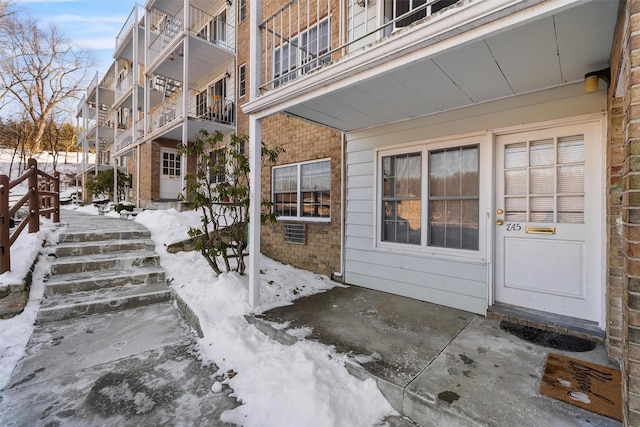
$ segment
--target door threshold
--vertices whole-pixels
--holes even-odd
[[[544,330],[568,335],[600,342],[604,341],[606,335],[604,331],[600,329],[597,323],[580,319],[545,312],[501,303],[495,303],[487,309],[486,317],[499,320],[505,320],[513,323],[517,323]]]

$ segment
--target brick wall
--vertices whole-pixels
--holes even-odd
[[[306,245],[284,242],[284,222],[263,225],[261,236],[262,253],[281,262],[319,273],[328,275],[340,270],[340,234],[341,134],[336,131],[281,114],[262,119],[262,139],[269,147],[282,146],[286,151],[279,156],[278,165],[327,158],[331,158],[332,177],[331,188],[331,221],[327,223],[306,222]],[[246,21],[238,24],[237,30],[238,42],[237,65],[246,64],[247,80],[247,95],[239,100],[240,106],[249,100],[249,78],[251,64],[249,62],[249,17],[252,10],[248,9]],[[262,169],[262,197],[271,201],[271,166]],[[248,118],[239,107],[237,121],[237,135],[248,135]],[[275,2],[265,2],[263,6],[263,19],[273,14],[283,4]],[[332,43],[337,43],[339,27],[338,19],[332,21]],[[336,8],[340,2],[333,2]],[[333,16],[338,16],[336,9]]]
[[[611,98],[608,107],[608,132],[606,157],[607,161],[607,206],[606,210],[607,250],[607,319],[606,332],[609,357],[619,360],[622,353],[622,298],[623,288],[622,284],[623,268],[622,238],[620,225],[622,209],[622,167],[624,158],[623,153],[623,135],[622,131],[623,111],[621,98]]]
[[[160,150],[163,148],[177,148],[178,141],[160,138],[159,139],[146,142],[140,146],[140,205],[144,208],[148,202],[160,200]],[[134,176],[133,185],[133,194],[136,194],[136,188],[137,184],[136,179],[136,164],[134,155],[129,164],[130,170]],[[195,170],[195,157],[187,158],[187,173],[193,173]]]
[[[262,229],[261,242],[263,253],[281,262],[329,276],[340,269],[340,234],[341,136],[339,132],[280,114],[263,120],[262,124],[263,140],[269,147],[280,146],[286,150],[279,157],[277,165],[327,158],[331,158],[331,219],[329,223],[306,222],[306,245],[285,242],[283,228],[286,221],[279,221],[275,224],[265,224]],[[262,173],[262,197],[271,201],[271,167],[264,167]]]
[[[640,425],[640,0],[633,0],[623,4],[611,59],[612,79],[613,84],[611,90],[622,94],[621,103],[610,94],[610,137],[612,142],[617,133],[621,134],[623,166],[621,173],[622,202],[621,207],[622,246],[621,297],[615,297],[617,276],[610,274],[609,282],[609,299],[610,329],[615,333],[614,325],[618,318],[611,304],[619,301],[622,313],[620,342],[621,354],[623,413],[625,425]],[[615,124],[621,125],[621,132],[616,132]],[[610,266],[615,267],[611,254],[609,261]],[[622,81],[622,88],[615,85],[617,81]],[[610,346],[610,350],[615,354],[616,346]],[[622,78],[618,80],[618,73],[622,73]],[[610,171],[613,180],[615,171]],[[612,155],[611,164],[616,156]]]

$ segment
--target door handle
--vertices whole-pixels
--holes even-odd
[[[501,219],[497,219],[496,221],[496,225],[500,226],[504,224],[504,221]]]

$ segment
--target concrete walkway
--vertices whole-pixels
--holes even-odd
[[[266,333],[284,343],[291,344],[297,340],[286,331],[299,328],[310,328],[313,332],[305,339],[315,339],[351,356],[353,363],[347,366],[351,373],[361,378],[373,378],[394,408],[423,427],[450,426],[526,426],[530,427],[567,426],[621,426],[618,422],[542,395],[538,392],[547,353],[552,352],[608,366],[606,354],[602,344],[590,352],[572,353],[554,350],[526,342],[501,330],[498,321],[458,310],[357,287],[338,288],[297,300],[293,305],[275,309],[249,320]]]
[[[52,275],[45,283],[45,299],[40,307],[36,328],[28,344],[26,356],[18,363],[7,386],[0,394],[0,426],[71,426],[196,425],[221,426],[220,413],[235,406],[239,403],[229,396],[230,390],[215,394],[210,391],[217,366],[203,366],[196,356],[193,332],[175,308],[147,230],[142,226],[132,221],[79,214],[64,210],[61,220],[67,224],[55,249],[57,258],[52,265]]]

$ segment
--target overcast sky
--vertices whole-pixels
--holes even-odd
[[[79,45],[91,50],[96,58],[97,69],[101,74],[105,72],[113,60],[112,56],[115,44],[115,38],[126,21],[136,2],[132,0],[14,0],[46,26],[53,24],[68,38]]]

